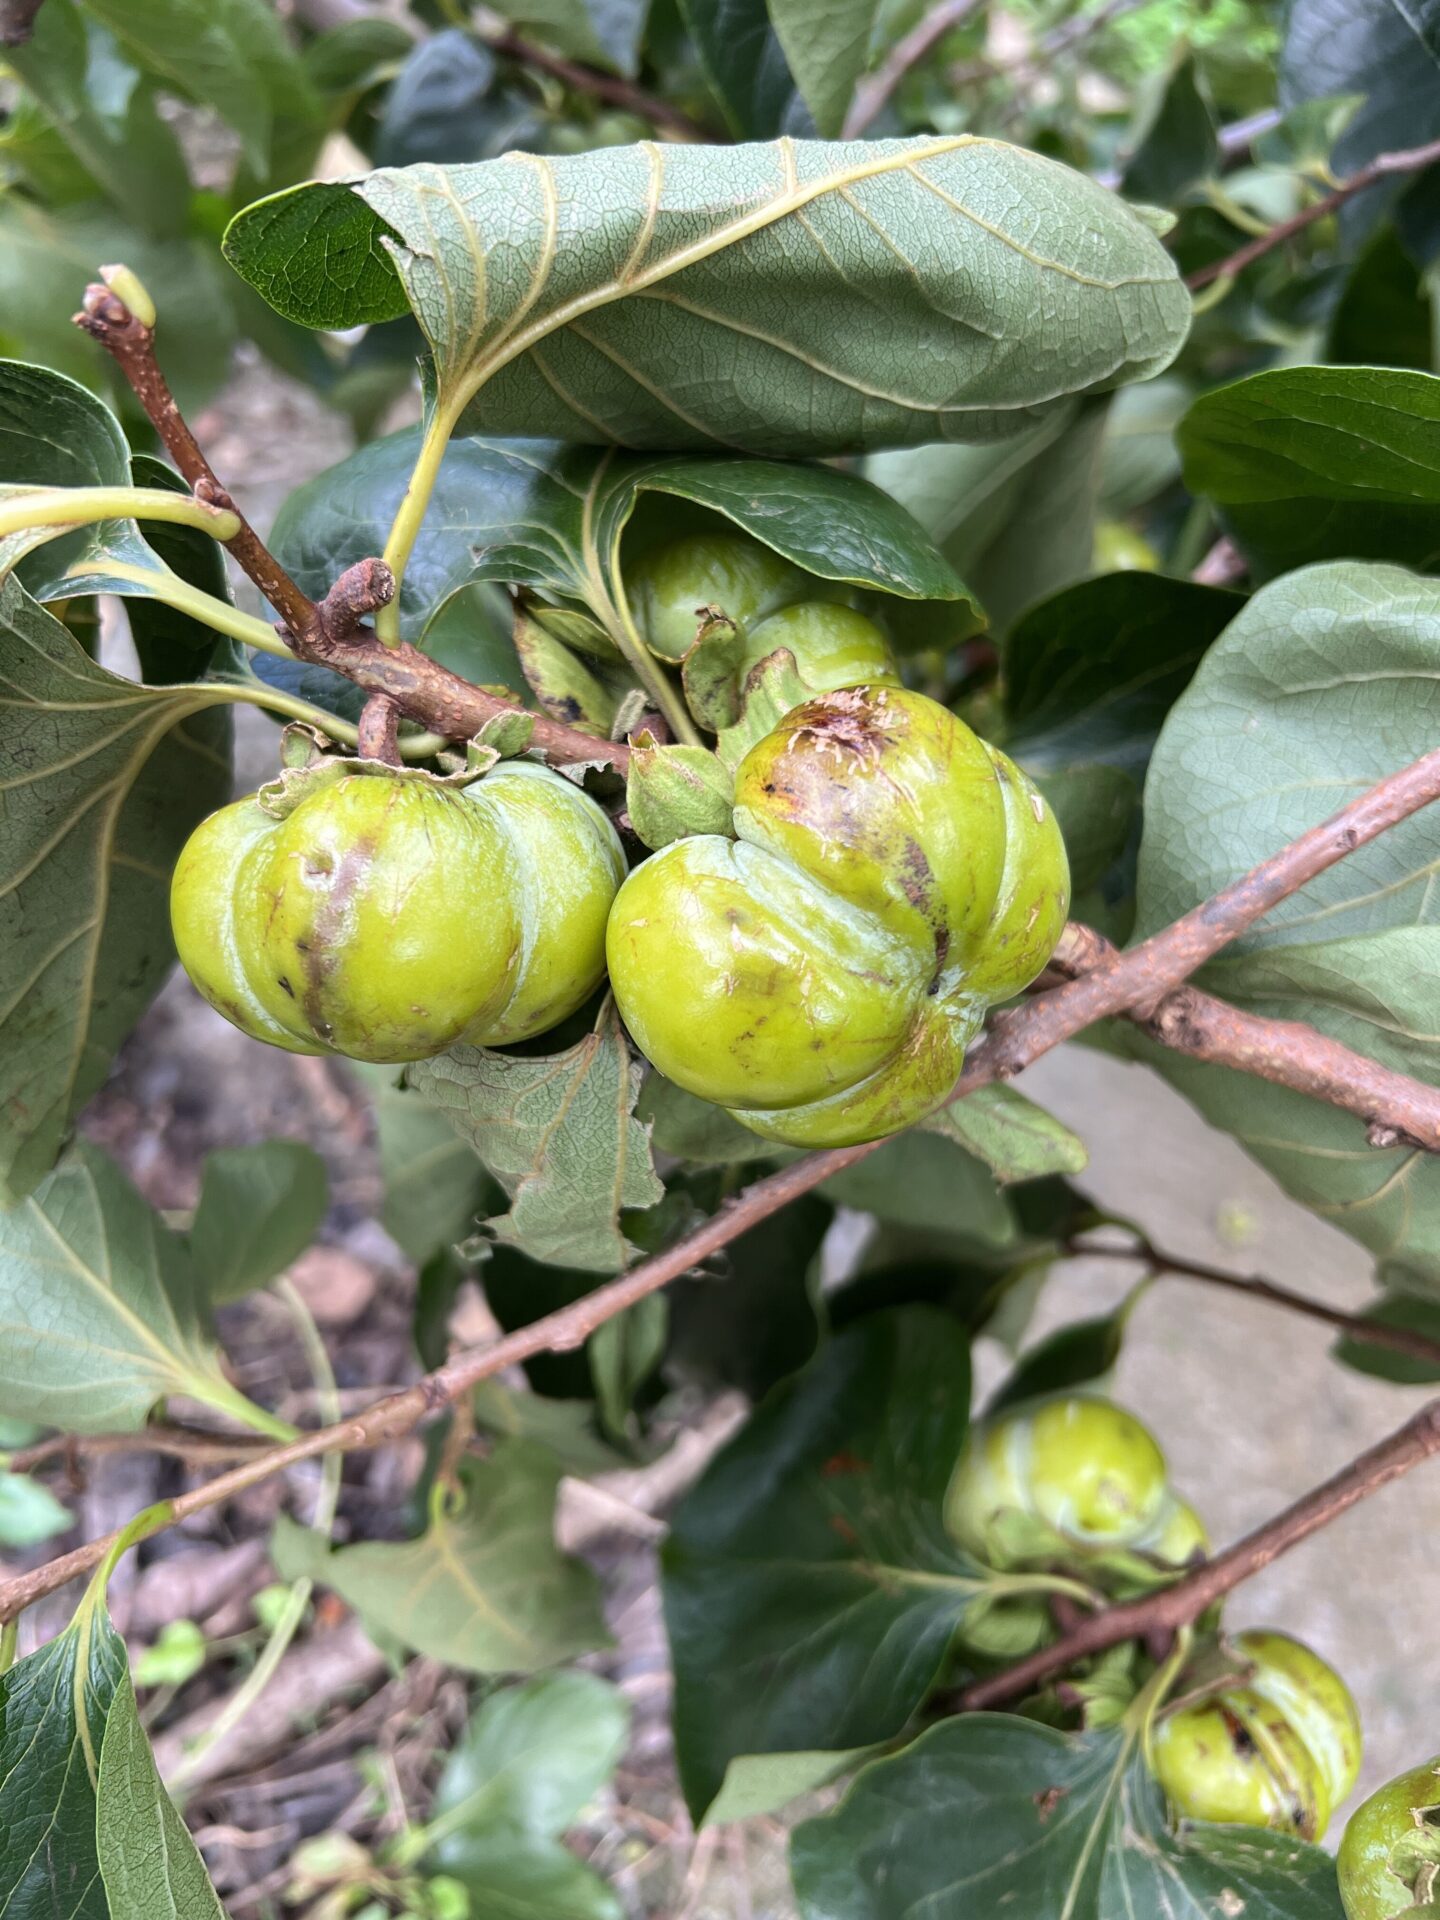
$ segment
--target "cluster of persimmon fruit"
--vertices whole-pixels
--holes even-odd
[[[577,783],[528,756],[450,774],[331,754],[205,819],[183,849],[172,883],[172,920],[180,960],[205,998],[245,1033],[290,1051],[403,1064],[465,1044],[501,1049],[546,1033],[584,1005],[606,977],[630,1036],[659,1073],[770,1140],[799,1148],[844,1145],[889,1136],[942,1105],[990,1008],[1019,994],[1044,969],[1067,919],[1070,871],[1055,815],[1027,774],[940,703],[904,686],[884,630],[846,596],[747,534],[687,535],[644,554],[624,583],[640,636],[659,661],[678,665],[718,618],[738,640],[738,680],[783,648],[808,695],[748,750],[734,771],[730,832],[685,834],[631,865],[609,813]],[[1119,1599],[1173,1578],[1208,1547],[1203,1523],[1172,1488],[1160,1446],[1136,1418],[1094,1394],[1059,1394],[977,1426],[953,1474],[944,1514],[949,1534],[994,1582],[961,1631],[961,1658],[972,1664],[1017,1658],[1058,1631],[1046,1580]],[[1150,1766],[1177,1817],[1321,1836],[1359,1774],[1361,1726],[1346,1684],[1316,1653],[1283,1633],[1252,1630],[1226,1637],[1214,1619],[1145,1736]],[[1354,1815],[1340,1851],[1341,1884],[1349,1920],[1432,1910],[1440,1861],[1440,1761],[1393,1781]]]

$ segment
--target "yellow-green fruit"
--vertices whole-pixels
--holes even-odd
[[[625,868],[620,844],[605,814],[573,784],[535,764],[512,761],[461,790],[421,775],[365,770],[319,780],[279,819],[252,796],[205,819],[183,848],[171,886],[172,925],[181,962],[204,997],[243,1031],[289,1050],[391,1063],[428,1057],[460,1041],[499,1046],[546,1030],[580,1005],[602,977],[605,919]]]
[[[743,534],[718,533],[686,537],[646,553],[625,575],[626,598],[641,635],[653,652],[670,661],[680,660],[694,643],[706,609],[718,609],[743,632],[816,586],[805,573],[771,549]]]
[[[1387,1783],[1363,1803],[1348,1823],[1337,1855],[1340,1889],[1347,1920],[1395,1920],[1414,1914],[1440,1914],[1440,1760],[1439,1756]]]
[[[865,683],[900,683],[886,638],[876,624],[854,608],[810,599],[783,608],[746,630],[740,677],[778,648],[785,648],[793,655],[801,680],[817,693]]]
[[[1131,570],[1142,571],[1157,571],[1160,564],[1159,555],[1147,540],[1124,521],[1101,521],[1094,532],[1093,567],[1096,572]]]
[[[1170,1567],[1183,1567],[1208,1553],[1210,1544],[1207,1529],[1193,1507],[1172,1493],[1167,1498],[1151,1529],[1132,1543],[1134,1550]]]
[[[1360,1767],[1361,1732],[1355,1704],[1340,1676],[1310,1649],[1286,1635],[1258,1630],[1241,1634],[1232,1642],[1235,1652],[1254,1666],[1248,1678],[1211,1698],[1163,1716],[1152,1739],[1151,1760],[1158,1781],[1178,1814],[1194,1820],[1275,1828],[1315,1841],[1322,1837],[1336,1807],[1353,1788]]]
[[[1140,1545],[1163,1532],[1174,1510],[1163,1453],[1144,1425],[1118,1406],[1095,1396],[1067,1395],[1003,1417],[971,1434],[945,1498],[945,1522],[956,1541],[989,1566],[1002,1570],[1053,1561],[1069,1548],[1091,1551]]]
[[[1064,925],[1069,893],[1065,850],[1052,812],[1022,772],[937,703],[899,687],[867,684],[822,695],[792,711],[742,759],[735,778],[734,840],[707,834],[673,842],[629,875],[610,915],[606,953],[617,1004],[638,1045],[664,1075],[767,1137],[802,1146],[840,1145],[881,1137],[923,1118],[943,1102],[991,1002],[1014,996],[1043,968]]]

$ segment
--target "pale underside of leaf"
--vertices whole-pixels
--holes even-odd
[[[170,862],[190,819],[225,796],[229,778],[228,762],[185,724],[226,697],[224,689],[186,686],[151,689],[114,676],[94,663],[62,628],[11,580],[0,587],[0,621],[7,645],[0,666],[0,713],[7,745],[0,785],[0,1179],[18,1197],[52,1164],[72,1108],[99,1082],[114,1046],[171,963],[167,938],[150,934],[157,916],[163,929]],[[192,795],[187,808],[166,808],[144,789],[142,775],[161,742],[166,742],[167,786]],[[127,920],[115,918],[117,874],[125,881]],[[109,940],[114,965],[101,962]]]
[[[644,447],[807,454],[1013,433],[1059,400],[1157,373],[1176,353],[1189,323],[1189,300],[1161,243],[1119,200],[1067,168],[1002,143],[966,136],[843,144],[789,141],[727,149],[643,144],[557,160],[520,154],[469,166],[376,171],[352,187],[377,219],[368,247],[386,249],[435,355],[437,417],[446,425]],[[229,242],[233,258],[280,310],[313,324],[347,314],[344,289],[325,285],[328,221],[343,219],[349,248],[361,245],[355,215],[335,206],[335,189],[303,189],[242,216]]]
[[[621,1227],[622,1210],[653,1207],[664,1194],[652,1167],[646,1131],[633,1116],[643,1070],[631,1059],[613,1006],[608,1003],[594,1032],[566,1052],[545,1057],[519,1057],[462,1047],[411,1068],[409,1082],[444,1112],[510,1196],[511,1211],[488,1223],[489,1231],[538,1259],[602,1272],[620,1269],[634,1252]]]
[[[0,1385],[7,1409],[77,1432],[139,1428],[158,1399],[178,1391],[209,1399],[226,1394],[213,1350],[201,1331],[196,1284],[182,1249],[115,1167],[93,1148],[84,1145],[72,1152],[25,1203],[0,1216]]]
[[[1215,643],[1167,721],[1148,777],[1140,871],[1140,932],[1164,924],[1434,745],[1440,714],[1440,585],[1388,564],[1328,563],[1296,571],[1257,592]],[[1440,970],[1440,869],[1433,807],[1399,824],[1307,883],[1208,969],[1204,978],[1226,997],[1267,1016],[1308,1022],[1397,1071],[1436,1082],[1435,990]],[[1378,1253],[1397,1257],[1440,1289],[1440,1169],[1429,1154],[1373,1149],[1360,1119],[1286,1089],[1157,1053],[1154,1062],[1217,1124],[1232,1132],[1297,1198]]]

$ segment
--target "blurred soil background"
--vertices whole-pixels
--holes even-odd
[[[332,1203],[321,1241],[291,1272],[326,1338],[344,1406],[415,1377],[409,1318],[414,1272],[377,1224],[382,1188],[368,1106],[342,1065],[281,1054],[246,1040],[173,978],[131,1040],[83,1124],[160,1208],[191,1208],[205,1152],[277,1135],[306,1140],[327,1159]],[[294,1847],[307,1836],[340,1831],[370,1845],[424,1810],[440,1757],[466,1718],[465,1682],[422,1658],[397,1677],[335,1599],[319,1594],[312,1622],[240,1728],[209,1749],[188,1787],[187,1809],[231,1914],[244,1920],[284,1894]],[[1113,1391],[1162,1437],[1176,1477],[1221,1543],[1252,1527],[1406,1416],[1420,1395],[1333,1366],[1326,1329],[1187,1281],[1166,1278],[1150,1289],[1134,1316]],[[589,1663],[622,1685],[634,1706],[634,1740],[613,1787],[575,1838],[638,1920],[789,1920],[782,1823],[766,1819],[695,1838],[676,1793],[668,1742],[668,1679],[654,1570],[664,1508],[734,1424],[739,1405],[698,1407],[671,1455],[596,1492],[569,1482],[561,1533],[602,1570],[616,1650]],[[1093,1165],[1079,1185],[1143,1225],[1158,1246],[1356,1308],[1370,1293],[1361,1250],[1284,1199],[1263,1174],[1146,1072],[1073,1047],[1033,1068],[1021,1083],[1089,1141]],[[1240,1591],[1229,1609],[1234,1624],[1282,1623],[1339,1665],[1365,1704],[1369,1785],[1439,1747],[1440,1649],[1429,1617],[1440,1509],[1440,1466],[1432,1465],[1371,1500]],[[167,1534],[118,1572],[111,1602],[134,1648],[153,1644],[169,1621],[195,1621],[210,1642],[256,1633],[251,1597],[272,1582],[262,1544],[281,1506],[308,1514],[319,1471],[310,1465]],[[303,389],[244,363],[196,427],[214,462],[262,530],[292,487],[349,451],[348,429]],[[294,1328],[280,1300],[263,1293],[224,1311],[223,1337],[245,1391],[293,1420],[312,1417],[314,1390]],[[51,1477],[88,1538],[184,1483],[190,1468],[145,1453],[65,1463]],[[402,1534],[422,1453],[418,1442],[348,1458],[337,1536]],[[1135,1265],[1088,1259],[1057,1269],[1025,1338],[1114,1305],[1136,1278]],[[146,1697],[162,1767],[174,1769],[190,1735],[213,1720],[232,1681],[214,1661],[197,1680]],[[259,713],[239,711],[239,791],[249,790],[274,770],[276,729]],[[25,1647],[63,1625],[75,1596],[64,1593],[26,1619]],[[1008,1357],[987,1340],[980,1355],[980,1393],[1000,1380]],[[474,1293],[462,1300],[459,1332],[481,1338],[487,1313]]]

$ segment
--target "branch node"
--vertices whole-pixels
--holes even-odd
[[[368,615],[393,601],[396,591],[396,582],[390,567],[379,557],[369,557],[347,568],[334,582],[316,609],[316,623],[324,640],[334,642],[349,639]]]
[[[202,474],[193,484],[193,493],[202,503],[226,510],[235,511],[235,503],[232,497],[219,481],[212,476]]]

